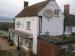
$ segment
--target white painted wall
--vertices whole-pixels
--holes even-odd
[[[64,20],[64,16],[60,9],[55,1],[50,1],[38,14],[39,16],[43,16],[42,20],[43,18],[42,27],[42,31],[41,35],[42,35],[46,34],[44,33],[48,31],[50,36],[54,36],[63,35],[63,26]],[[57,17],[55,16],[51,18],[50,18],[49,22],[47,19],[43,14],[44,10],[46,10],[47,9],[53,9],[51,10],[55,11],[55,9],[59,9],[60,11],[59,12],[59,16]]]
[[[72,32],[68,32],[68,26],[66,26],[65,36],[66,35],[70,35],[71,33],[75,33],[75,26],[71,26],[72,28]]]
[[[34,33],[35,30],[37,30],[37,24],[36,26],[37,20],[38,17],[23,17],[21,18],[16,18],[15,23],[15,30],[18,30],[23,32]],[[27,30],[26,27],[26,22],[29,21],[31,22],[31,30]],[[20,22],[21,26],[20,24],[20,28],[17,28],[16,24],[18,23],[16,22]],[[34,28],[34,26],[35,26],[35,27]]]
[[[72,32],[75,33],[75,26],[72,26]]]
[[[50,3],[46,5],[38,14],[38,16],[43,16],[42,20],[43,18],[42,25],[42,31],[41,35],[44,35],[45,32],[49,31],[50,34],[48,35],[52,36],[56,36],[64,34],[63,33],[63,24],[64,16],[62,12],[61,13],[61,9],[59,13],[60,13],[59,16],[60,17],[55,17],[55,15],[52,19],[51,17],[49,21],[48,22],[47,18],[44,17],[43,12],[45,9],[49,9],[49,8],[53,10],[54,12],[54,10],[59,8],[57,4],[55,3],[57,2],[52,1],[50,2],[48,2]],[[33,35],[33,51],[35,55],[37,52],[37,38],[39,31],[39,18],[36,16],[33,17],[28,17],[16,18],[15,23],[15,30],[18,30],[23,32],[32,33]],[[26,23],[27,21],[31,21],[31,30],[26,30]],[[17,28],[16,24],[18,23],[16,22],[20,22],[21,25],[20,28]]]
[[[33,51],[35,55],[37,52],[37,39],[38,29],[37,31],[38,27],[38,17],[36,16],[32,17],[26,17],[20,18],[16,18],[15,23],[15,30],[19,30],[20,31],[29,33],[33,35]],[[26,30],[26,22],[29,21],[31,22],[31,30]],[[17,28],[16,24],[17,26],[17,22],[20,22],[21,26],[20,24],[20,28]]]
[[[18,42],[18,35],[15,34],[14,37],[15,35],[14,40],[14,41],[17,46]]]

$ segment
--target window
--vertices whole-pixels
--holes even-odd
[[[59,13],[59,9],[55,9],[55,15],[57,15],[58,17]]]
[[[20,45],[23,45],[23,38],[20,37]]]
[[[29,21],[27,21],[27,25],[25,26],[27,26],[27,30],[30,30],[31,28],[31,22]]]
[[[21,27],[20,26],[20,22],[17,22],[17,28]]]
[[[32,48],[33,44],[33,40],[31,39],[24,39],[24,46],[28,48]]]
[[[62,47],[61,45],[61,49],[67,52],[68,50],[68,46],[67,45],[63,45]]]
[[[70,25],[67,30],[68,33],[71,33],[72,31],[72,27]]]
[[[29,48],[29,43],[28,39],[25,39],[24,42],[24,46],[28,48]]]

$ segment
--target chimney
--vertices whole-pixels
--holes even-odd
[[[28,2],[26,1],[24,1],[24,8],[27,7],[28,7]]]
[[[67,4],[65,5],[64,6],[64,14],[65,16],[69,15],[70,6],[71,5]]]
[[[49,1],[56,1],[54,0],[46,0]]]

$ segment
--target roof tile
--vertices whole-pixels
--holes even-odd
[[[43,1],[43,2],[38,3],[28,7],[24,8],[16,17],[24,17],[29,16],[33,16],[37,15],[37,14],[48,2],[47,1]]]

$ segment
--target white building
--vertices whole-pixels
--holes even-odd
[[[43,35],[55,36],[59,36],[63,35],[63,33],[64,29],[63,31],[64,25],[64,16],[58,5],[55,0],[49,0],[51,1],[46,1],[40,2],[36,4],[30,6],[26,6],[28,5],[28,2],[25,2],[25,8],[16,16],[15,21],[15,30],[12,31],[16,34],[14,36],[14,40],[17,46],[18,43],[18,39],[20,43],[20,46],[28,50],[31,48],[34,54],[37,54],[37,40],[38,36]],[[32,45],[32,49],[31,47]]]
[[[75,15],[72,15],[70,14],[66,16],[65,19],[64,23],[65,29],[65,34],[68,35],[72,35],[70,34],[75,33]]]
[[[69,14],[70,9],[70,5],[68,4],[66,5],[64,5],[64,16],[65,14],[64,23],[64,33],[65,35],[69,35],[73,33],[75,33],[75,15]]]

